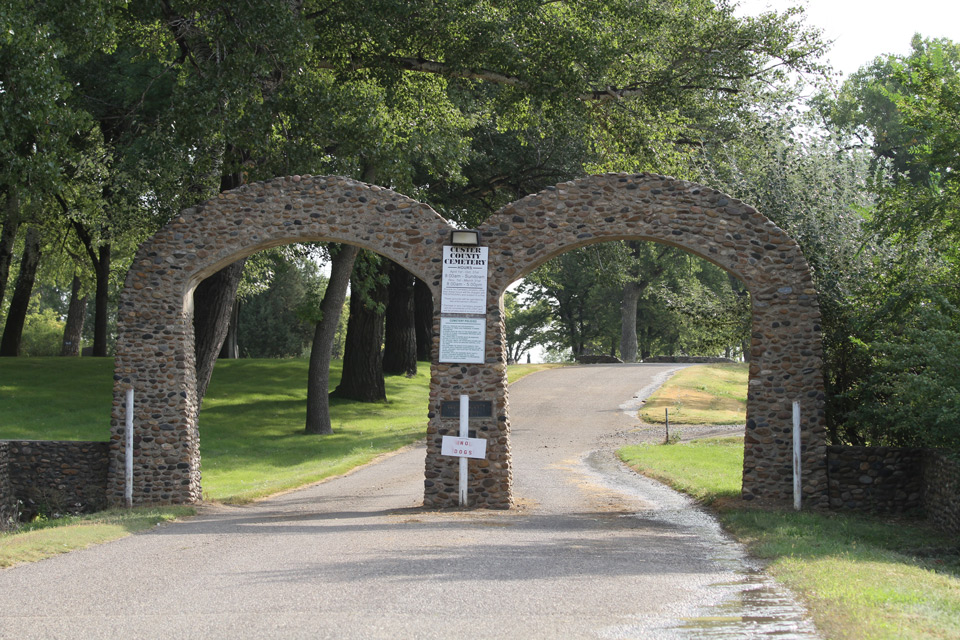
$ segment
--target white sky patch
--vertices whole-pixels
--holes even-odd
[[[835,42],[826,58],[845,78],[878,56],[888,54],[907,54],[910,50],[910,40],[916,32],[927,38],[947,38],[960,43],[960,0],[913,0],[909,2],[889,0],[740,0],[737,13],[741,15],[756,15],[768,9],[782,11],[792,6],[804,6],[808,24],[822,29],[825,39]]]

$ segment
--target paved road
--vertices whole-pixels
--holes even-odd
[[[643,389],[652,389],[675,365],[597,365],[540,372],[511,386],[515,484],[519,508],[506,512],[427,512],[420,509],[424,448],[414,447],[343,477],[250,506],[205,508],[201,516],[112,543],[0,572],[0,638],[597,638],[746,637],[799,628],[791,637],[806,637],[801,610],[746,562],[739,547],[723,537],[714,523],[678,495],[619,468],[609,450],[627,440],[656,436],[637,431],[632,412]]]

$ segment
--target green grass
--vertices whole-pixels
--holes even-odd
[[[0,568],[26,562],[31,562],[115,539],[154,527],[158,524],[171,521],[179,517],[194,515],[195,509],[183,506],[152,507],[128,510],[110,510],[84,516],[62,518],[54,520],[42,520],[22,525],[18,531],[0,534]]]
[[[509,365],[507,371],[509,383],[515,382],[531,374],[543,370],[567,366],[567,363],[538,363],[524,364],[517,364]]]
[[[622,460],[634,469],[642,469],[645,474],[665,482],[705,503],[709,503],[719,498],[734,498],[740,495],[742,478],[743,448],[742,438],[714,438],[697,441],[693,446],[689,443],[660,446],[647,445],[622,448],[618,453]]]
[[[960,548],[956,539],[937,532],[921,522],[890,520],[852,514],[803,512],[751,509],[738,499],[742,461],[742,438],[723,438],[672,445],[642,445],[620,449],[621,458],[640,472],[657,478],[708,503],[712,503],[726,529],[747,545],[752,554],[769,562],[767,570],[806,600],[820,632],[830,639],[943,639],[960,637]]]
[[[675,374],[649,398],[640,412],[640,418],[647,423],[661,424],[665,422],[665,409],[669,409],[671,424],[704,425],[745,424],[748,377],[748,364],[734,364],[720,364],[698,365],[682,369]]]

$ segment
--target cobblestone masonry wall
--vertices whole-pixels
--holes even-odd
[[[829,480],[829,504],[833,509],[874,513],[911,514],[924,514],[931,522],[944,531],[960,535],[960,463],[938,450],[913,448],[828,446],[827,461]]]
[[[37,513],[76,513],[96,511],[106,507],[106,489],[108,469],[108,442],[60,441],[8,441],[9,472],[14,494],[22,503],[23,518],[30,518]]]
[[[17,501],[11,481],[9,471],[9,444],[6,442],[0,442],[0,531],[4,531],[13,527],[16,523],[18,514]]]
[[[960,536],[960,462],[947,456],[942,452],[930,450],[924,458],[924,507],[928,518],[944,531]]]
[[[864,447],[830,446],[826,449],[830,492],[830,507],[836,509],[863,511],[881,513],[900,513],[919,512],[923,510],[924,480],[923,475],[924,451],[919,449],[887,447]]]
[[[802,401],[804,493],[812,504],[825,499],[826,485],[819,313],[808,267],[795,242],[755,210],[716,191],[658,175],[597,175],[553,187],[507,206],[480,227],[482,244],[488,246],[491,264],[488,283],[485,363],[476,365],[438,364],[439,303],[434,328],[424,500],[426,506],[451,506],[457,502],[457,460],[439,456],[441,435],[457,433],[457,420],[441,418],[440,403],[469,393],[471,399],[492,401],[493,417],[471,421],[471,428],[488,440],[487,459],[470,461],[471,505],[503,509],[513,504],[502,295],[508,285],[559,253],[595,242],[625,239],[652,240],[680,247],[715,263],[742,279],[752,294],[753,336],[744,466],[744,498],[787,500],[791,494],[791,401]],[[233,261],[268,247],[299,241],[341,241],[372,249],[398,262],[428,284],[439,301],[443,244],[447,244],[452,227],[430,208],[391,191],[344,178],[293,176],[245,186],[184,212],[141,247],[129,273],[120,303],[111,443],[110,501],[123,501],[124,391],[135,389],[134,496],[138,503],[194,502],[201,499],[199,445],[192,324],[192,292],[197,283]]]

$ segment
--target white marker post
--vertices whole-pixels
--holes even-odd
[[[469,395],[460,395],[460,419],[459,436],[442,436],[441,455],[446,456],[456,456],[460,458],[459,465],[459,504],[463,506],[467,505],[468,475],[468,458],[482,459],[486,458],[486,448],[487,440],[483,438],[469,438]]]
[[[134,389],[129,387],[126,392],[126,412],[125,435],[125,500],[128,508],[132,508],[133,504],[133,442],[134,444],[133,431]]]
[[[468,457],[462,455],[459,459],[459,505],[463,506],[467,505],[468,482]],[[461,439],[465,439],[469,438],[469,395],[465,394],[461,394],[460,399],[460,414],[459,435]]]
[[[801,433],[800,426],[801,422],[800,413],[800,401],[793,401],[793,481],[794,509],[800,512],[802,499],[801,470]]]

